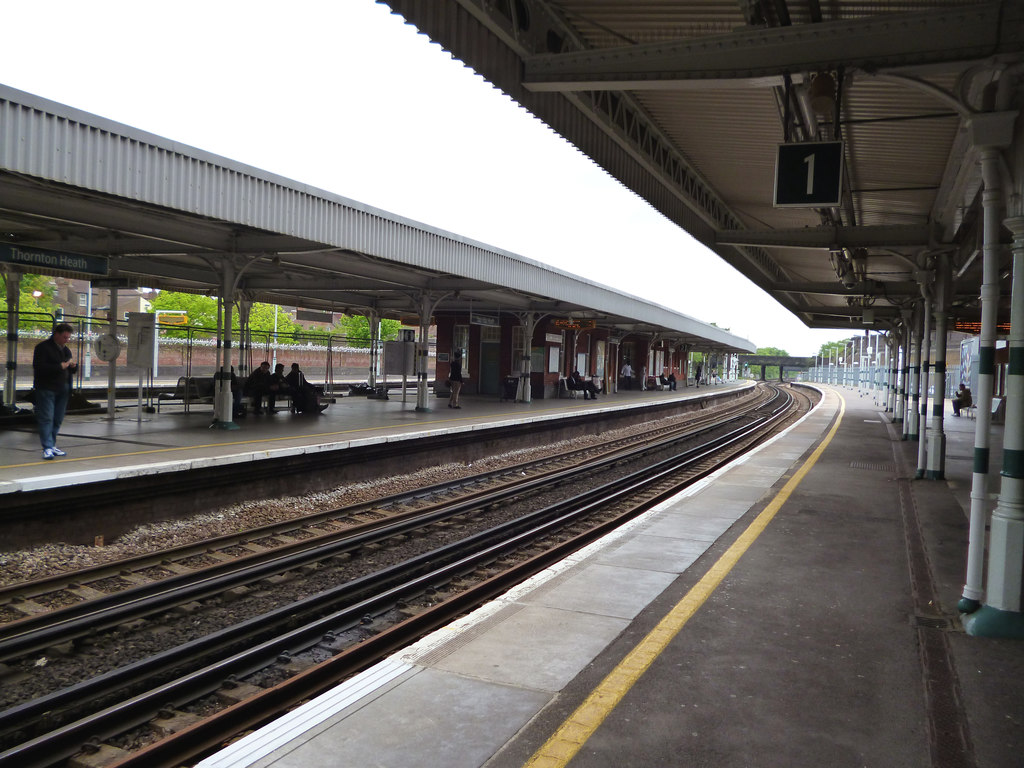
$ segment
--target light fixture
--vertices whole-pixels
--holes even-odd
[[[820,116],[831,117],[835,108],[836,81],[828,72],[822,72],[815,75],[810,83],[809,90],[810,103],[814,112]]]

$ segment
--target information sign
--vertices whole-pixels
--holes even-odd
[[[842,192],[843,141],[782,144],[778,147],[774,206],[779,207],[830,207],[841,205]]]

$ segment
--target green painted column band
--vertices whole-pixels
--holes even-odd
[[[1011,347],[1009,350],[1008,373],[1010,375],[1024,376],[1024,347]]]
[[[994,347],[983,347],[979,347],[979,374],[992,374],[995,369],[995,351]]]
[[[937,373],[946,373],[946,366],[945,362],[936,362],[933,367],[934,371]]]
[[[975,447],[974,452],[973,472],[977,474],[988,474],[989,470],[990,453],[990,449],[986,447]]]
[[[1004,446],[1003,457],[1003,468],[1000,475],[1017,479],[1024,479],[1024,450],[1014,449],[1006,449]]]
[[[933,405],[933,410],[932,415],[936,417],[944,416],[944,402],[938,402]]]

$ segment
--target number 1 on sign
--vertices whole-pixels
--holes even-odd
[[[813,153],[806,156],[803,161],[806,166],[807,164],[807,173],[806,194],[809,196],[813,194],[814,180],[814,176],[815,154]]]

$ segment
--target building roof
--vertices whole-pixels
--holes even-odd
[[[371,312],[394,318],[416,316],[426,306],[436,313],[476,311],[534,313],[561,318],[591,319],[618,332],[659,333],[660,337],[705,348],[753,352],[751,342],[683,314],[509,252],[416,222],[285,178],[23,92],[0,85],[0,245],[109,258],[110,274],[136,279],[147,286],[221,294],[223,265],[231,263],[239,297],[255,300],[356,314]]]
[[[385,0],[388,6],[536,115],[625,185],[769,293],[810,327],[886,328],[923,295],[919,278],[946,257],[953,262],[953,317],[978,318],[981,158],[986,146],[1004,151],[1014,143],[1024,45],[1024,3],[959,0],[616,0]],[[841,141],[837,199],[822,198],[817,174],[812,196],[782,194],[797,206],[776,206],[777,180],[802,182],[811,156],[825,168],[824,147],[809,145]],[[796,145],[796,176],[777,163],[780,145]]]

